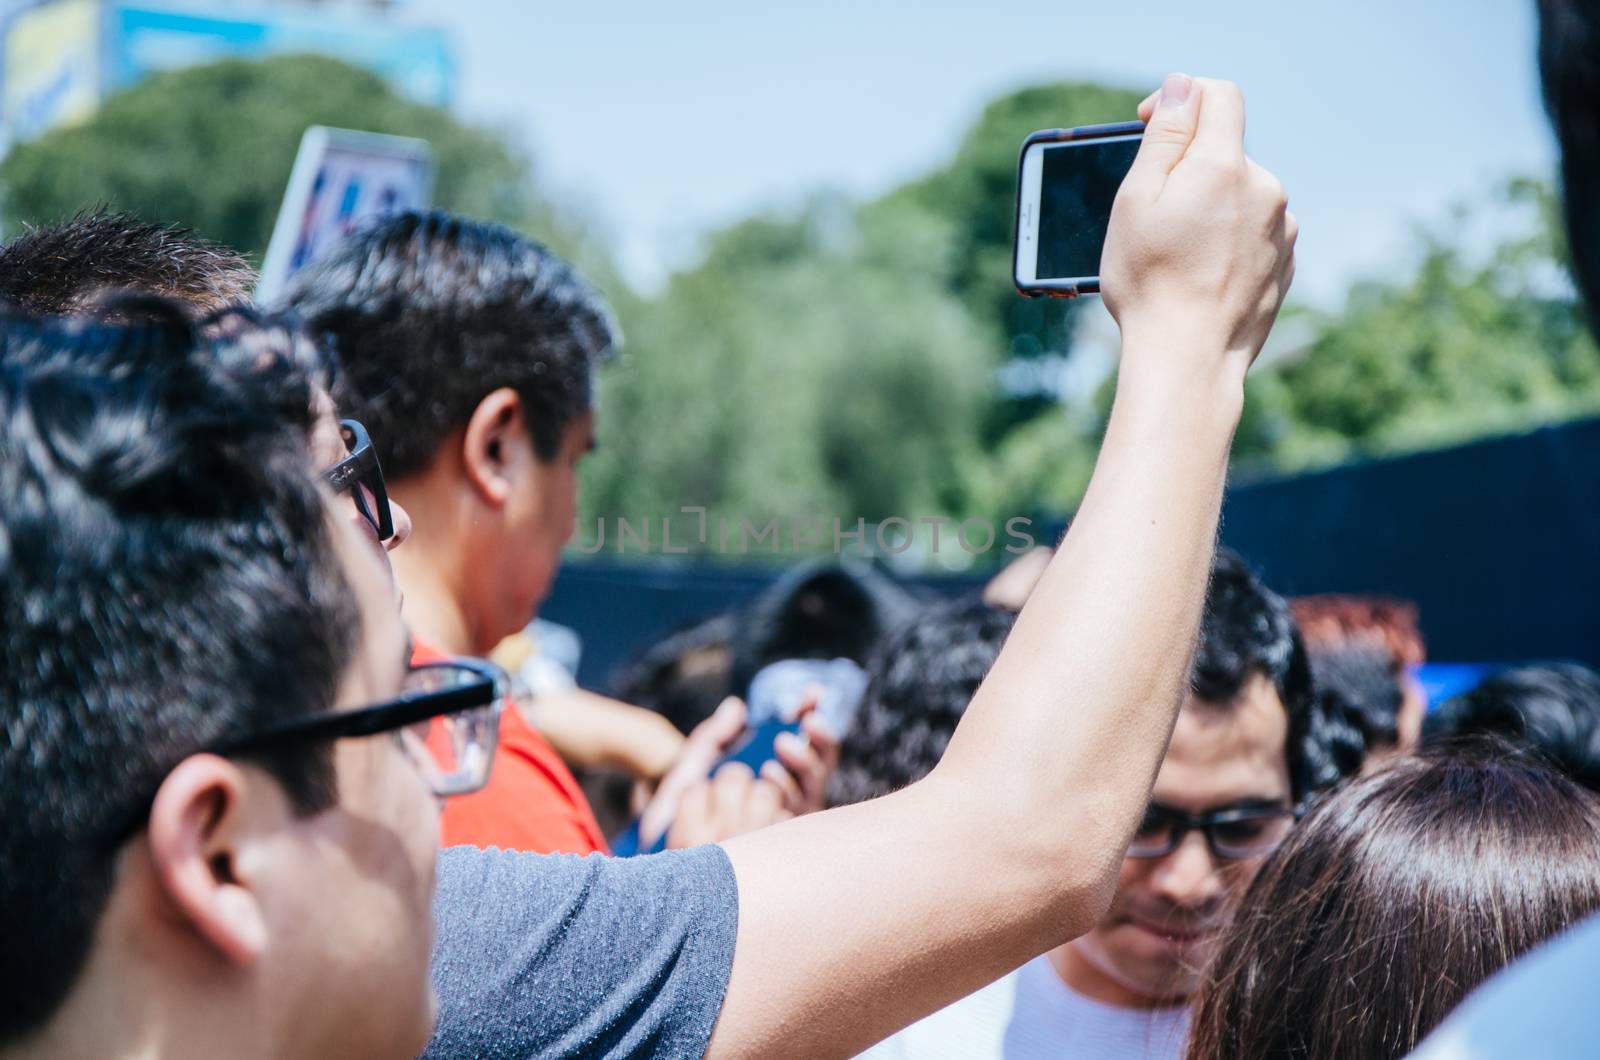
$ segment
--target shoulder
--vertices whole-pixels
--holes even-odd
[[[454,848],[441,852],[435,904],[436,940],[432,974],[440,1002],[439,1024],[429,1055],[572,1056],[699,1054],[704,1048],[721,1007],[731,965],[737,924],[737,892],[731,866],[720,847],[710,847],[631,859]]]

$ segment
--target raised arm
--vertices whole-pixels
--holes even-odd
[[[939,765],[926,779],[890,796],[789,822],[724,843],[736,874],[741,911],[731,979],[710,1056],[847,1056],[1089,928],[1107,907],[1127,841],[1143,811],[1185,684],[1210,564],[1229,447],[1242,408],[1244,376],[1264,340],[1291,279],[1295,228],[1279,182],[1243,155],[1243,100],[1232,84],[1174,75],[1142,109],[1151,125],[1118,198],[1102,266],[1105,300],[1122,330],[1123,348],[1115,401],[1093,480],[1066,539],[1033,593],[992,672],[978,691]]]

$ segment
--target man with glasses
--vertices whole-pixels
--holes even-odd
[[[1185,1046],[1188,1001],[1217,942],[1223,917],[1269,853],[1287,834],[1307,797],[1360,767],[1360,738],[1317,715],[1303,646],[1284,600],[1260,582],[1237,555],[1223,548],[1216,558],[1189,692],[1155,783],[1147,811],[1127,851],[1110,909],[1094,929],[868,1051],[873,1058],[926,1058],[1177,1057]],[[869,698],[899,702],[892,675],[918,670],[889,657]],[[852,747],[850,733],[840,774],[852,773],[852,758],[893,760],[890,751]],[[918,779],[896,776],[890,787]]]
[[[114,307],[127,326],[6,319],[0,327],[0,796],[7,809],[0,837],[0,1055],[413,1056],[427,1040],[435,1012],[428,977],[439,797],[480,787],[486,778],[502,683],[491,667],[465,662],[413,669],[387,571],[310,473],[305,450],[311,391],[285,403],[280,366],[259,363],[250,377],[224,377],[208,364],[180,311],[147,301]],[[300,423],[277,414],[298,404]]]

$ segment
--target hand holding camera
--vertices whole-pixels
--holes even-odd
[[[1153,352],[1179,345],[1187,353],[1218,351],[1224,354],[1231,379],[1240,381],[1262,346],[1292,280],[1297,224],[1280,181],[1245,155],[1243,96],[1233,83],[1175,74],[1139,108],[1148,125],[1136,159],[1120,189],[1111,216],[1101,269],[1105,302],[1124,334],[1124,371],[1140,367],[1145,356],[1161,358],[1154,370],[1167,373],[1178,367],[1170,355]]]

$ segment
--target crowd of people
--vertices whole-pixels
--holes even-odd
[[[1600,958],[1600,920],[1519,961],[1600,906],[1600,676],[1574,662],[1513,668],[1429,711],[1413,673],[1425,654],[1415,611],[1393,600],[1282,597],[1216,539],[1219,505],[1247,376],[1291,283],[1297,231],[1282,185],[1243,153],[1244,101],[1231,83],[1174,74],[1139,107],[1147,130],[1112,217],[1101,277],[1124,343],[1113,408],[1090,487],[1065,539],[1004,571],[982,595],[932,601],[880,574],[819,563],[639,654],[601,695],[554,676],[533,619],[572,533],[580,463],[597,436],[594,379],[618,339],[608,306],[577,272],[536,242],[493,224],[437,211],[399,213],[359,229],[263,307],[244,257],[183,230],[99,209],[0,245],[0,788],[9,809],[0,842],[0,1056],[709,1056],[1353,1058],[1552,1055],[1594,1041],[1582,972]],[[1543,0],[1542,71],[1563,155],[1570,242],[1579,289],[1600,304],[1600,15],[1573,0]],[[739,753],[777,711],[770,752]],[[620,790],[579,782],[598,768],[626,777]]]

